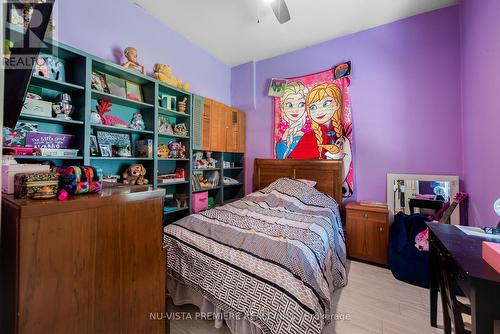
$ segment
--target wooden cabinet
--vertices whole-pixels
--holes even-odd
[[[150,313],[164,315],[166,311],[165,292],[166,275],[165,266],[165,253],[162,247],[162,213],[164,190],[122,194],[96,195],[82,195],[63,202],[18,200],[6,194],[2,200],[2,226],[0,262],[0,283],[2,294],[0,309],[0,323],[4,333],[153,333],[164,334],[166,330],[166,320],[150,320]]]
[[[234,108],[226,107],[225,110],[225,125],[226,143],[226,147],[225,152],[245,152],[245,128],[246,124],[245,119],[245,113]]]
[[[387,206],[376,204],[350,202],[346,207],[346,235],[348,256],[385,265],[387,265],[388,229],[388,211]]]
[[[210,151],[244,153],[245,149],[246,120],[245,113],[236,109],[214,100],[208,98],[204,98],[203,107],[203,111],[197,111],[202,113],[201,122],[201,133],[192,134],[194,138],[201,138],[201,146],[197,142],[196,147],[201,147],[201,150]],[[195,113],[194,118],[198,117]]]

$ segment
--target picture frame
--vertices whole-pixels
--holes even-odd
[[[128,81],[126,81],[126,94],[128,99],[136,101],[143,102],[143,98],[141,86],[138,84],[134,82]]]
[[[97,140],[101,149],[101,156],[102,154],[102,145],[109,145],[110,156],[131,157],[132,155],[132,141],[131,134],[127,133],[121,133],[105,131],[96,131]]]
[[[100,148],[101,156],[104,157],[112,157],[111,146],[107,144],[100,144],[99,146]]]
[[[100,153],[98,144],[97,139],[98,138],[94,135],[90,135],[90,152],[91,156],[99,156]]]
[[[109,89],[109,93],[119,97],[127,98],[126,86],[126,82],[125,80],[112,75],[106,74],[105,75],[107,86]]]
[[[284,94],[288,81],[287,79],[282,79],[272,78],[270,83],[268,92],[268,96],[275,97],[280,97]]]
[[[175,96],[164,94],[160,97],[161,102],[162,103],[160,103],[162,107],[170,110],[174,110],[174,112],[177,108],[177,97]]]
[[[107,83],[105,75],[99,72],[93,71],[92,74],[91,84],[91,88],[95,90],[107,93],[110,93]]]

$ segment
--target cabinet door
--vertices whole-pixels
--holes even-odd
[[[204,100],[204,104],[202,120],[202,150],[210,150],[211,148],[211,118],[212,112],[213,100],[206,98]]]
[[[236,152],[244,153],[246,149],[246,116],[245,112],[241,111],[238,111],[238,133],[239,139],[238,146],[239,144],[238,151]]]
[[[212,101],[212,106],[210,114],[210,150],[213,151],[222,152],[225,150],[225,146],[226,142],[225,137],[226,132],[225,132],[224,109],[224,105],[216,101]]]
[[[347,223],[346,228],[347,246],[348,250],[348,255],[352,257],[363,258],[365,257],[367,252],[366,247],[365,233],[366,229],[365,223],[362,219],[358,219],[353,217],[348,213]]]
[[[225,112],[226,116],[225,118],[226,120],[226,152],[239,152],[240,148],[239,125],[239,111],[236,109],[227,107]]]

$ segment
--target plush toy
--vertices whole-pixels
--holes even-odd
[[[171,158],[178,158],[178,154],[180,147],[181,149],[182,144],[178,142],[171,141],[168,143],[168,147],[170,151],[169,156]]]
[[[169,158],[170,151],[167,144],[161,143],[158,147],[158,157],[161,158]]]
[[[182,143],[180,147],[179,146],[178,154],[178,158],[182,159],[186,159],[187,155],[186,154],[186,148]]]
[[[131,129],[140,130],[145,130],[145,124],[141,113],[134,113],[132,118],[130,122],[130,127]]]
[[[181,124],[176,124],[173,130],[176,135],[183,136],[187,136],[188,134],[186,126],[184,123],[179,123]]]
[[[216,168],[217,160],[213,158],[212,157],[212,152],[207,151],[206,154],[206,159],[208,167],[209,168]]]
[[[182,208],[187,207],[187,195],[185,194],[178,193],[174,193],[173,196],[173,198],[176,202],[177,208]]]
[[[198,169],[207,168],[208,166],[207,160],[203,159],[203,152],[196,152],[192,155],[194,155],[194,164],[196,169]]]
[[[143,177],[146,175],[146,171],[145,167],[141,164],[132,164],[124,171],[122,175],[123,181],[124,184],[137,185],[143,185],[148,183],[148,180]]]
[[[175,77],[172,73],[172,70],[170,66],[164,64],[160,64],[156,63],[154,67],[154,72],[153,76],[154,78],[174,87],[176,87],[182,89],[189,92],[190,86],[188,83],[184,83],[180,80]]]

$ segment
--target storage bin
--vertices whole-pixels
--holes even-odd
[[[208,191],[204,192],[193,193],[192,195],[192,211],[196,213],[208,209]]]
[[[27,98],[24,103],[21,111],[23,114],[40,116],[45,117],[52,117],[52,103],[47,101],[32,99]]]
[[[14,184],[16,198],[39,199],[45,199],[54,198],[57,196],[59,185],[59,173],[26,173],[16,174]]]

